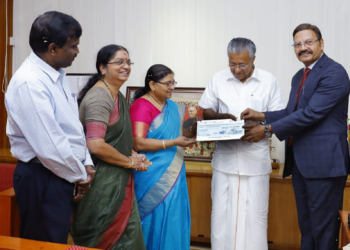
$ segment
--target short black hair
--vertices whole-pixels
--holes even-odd
[[[300,32],[298,31],[307,30],[312,30],[315,34],[316,35],[318,40],[321,40],[322,39],[322,35],[320,30],[319,29],[316,25],[313,25],[308,23],[304,23],[299,25],[298,25],[293,32],[293,38],[295,37],[296,33]]]
[[[59,47],[62,48],[65,44],[69,38],[80,38],[82,31],[81,25],[73,17],[63,13],[55,11],[50,11],[43,14],[36,18],[32,25],[30,32],[29,39],[29,43],[31,47],[34,52],[43,53],[47,52],[49,44],[54,43]]]

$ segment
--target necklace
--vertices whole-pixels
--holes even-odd
[[[155,98],[152,94],[148,93],[148,94],[155,103],[157,107],[161,110],[162,110],[161,105],[158,101],[157,98]]]
[[[112,93],[109,87],[103,78],[101,78],[102,81],[105,85],[109,91],[111,95],[113,102],[117,101],[115,99],[117,98],[114,98]]]

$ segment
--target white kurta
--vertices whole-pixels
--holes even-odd
[[[266,138],[257,143],[251,143],[238,140],[217,141],[212,163],[213,168],[212,195],[211,242],[213,250],[234,250],[267,249],[267,223],[269,184],[269,174],[271,170],[271,164],[269,152],[269,143]],[[260,112],[280,110],[286,107],[277,80],[271,73],[255,68],[251,77],[244,83],[235,78],[229,69],[216,73],[212,78],[205,90],[198,105],[205,109],[210,109],[220,113],[229,113],[239,118],[241,113],[248,107]]]

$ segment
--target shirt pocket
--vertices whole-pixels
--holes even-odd
[[[260,112],[264,111],[264,101],[263,97],[259,96],[251,95],[250,100],[250,108],[256,111]]]

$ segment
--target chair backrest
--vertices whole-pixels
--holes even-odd
[[[13,187],[13,176],[16,165],[17,164],[14,164],[0,163],[0,192],[8,189]]]

